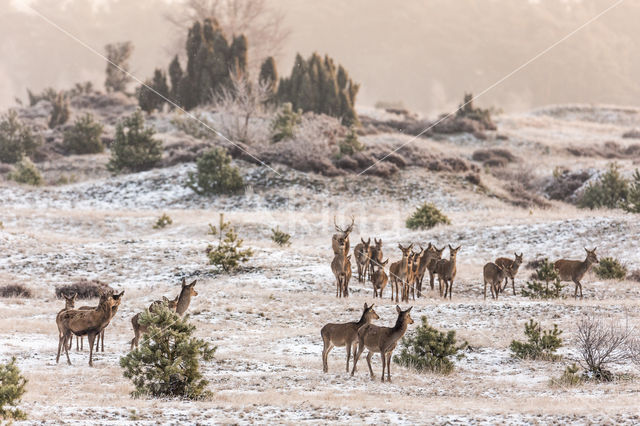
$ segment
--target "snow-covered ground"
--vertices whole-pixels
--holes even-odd
[[[579,359],[575,347],[576,320],[586,312],[639,323],[640,284],[630,281],[603,281],[588,273],[584,280],[584,300],[573,300],[573,286],[565,288],[566,298],[553,301],[532,301],[506,291],[498,302],[482,299],[482,265],[498,256],[524,252],[525,262],[542,256],[583,259],[585,247],[597,246],[599,256],[619,257],[631,270],[640,269],[637,217],[616,211],[585,211],[555,202],[549,210],[516,208],[477,192],[455,176],[407,168],[389,180],[367,176],[330,179],[282,168],[278,177],[257,166],[242,166],[251,188],[242,196],[201,198],[183,186],[192,163],[131,175],[104,177],[63,186],[32,189],[1,182],[0,285],[18,282],[29,286],[35,298],[0,300],[0,361],[15,355],[29,382],[21,407],[28,413],[29,422],[50,424],[175,423],[426,423],[463,424],[612,423],[638,423],[636,370],[630,365],[617,365],[613,368],[632,377],[607,384],[588,383],[574,388],[551,387],[550,378],[560,376],[566,365]],[[358,320],[364,303],[373,302],[371,286],[352,281],[350,298],[337,300],[330,265],[334,214],[341,224],[352,214],[357,218],[351,245],[368,236],[383,238],[385,258],[399,259],[398,242],[462,246],[452,300],[441,300],[434,291],[411,303],[415,329],[423,315],[438,329],[454,331],[471,345],[451,375],[421,374],[393,364],[392,383],[379,383],[381,364],[376,354],[373,364],[377,380],[371,381],[363,358],[354,377],[345,372],[345,348],[333,348],[329,358],[330,373],[322,373],[320,328],[326,323]],[[197,402],[130,398],[131,383],[123,377],[117,360],[127,352],[132,334],[130,318],[160,296],[176,296],[182,276],[198,279],[198,293],[188,311],[199,336],[218,346],[215,361],[202,366],[214,398]],[[53,296],[55,287],[78,278],[100,279],[125,292],[124,303],[106,333],[106,352],[95,355],[95,369],[87,366],[88,351],[71,353],[72,366],[55,362],[58,337],[54,317],[63,304]],[[209,223],[216,223],[221,211],[255,253],[246,272],[230,275],[217,274],[207,263],[204,250],[213,237],[207,234]],[[509,356],[510,340],[523,338],[524,323],[532,317],[547,327],[558,323],[566,343],[560,362],[518,361]],[[403,220],[423,201],[435,202],[450,218],[453,224],[418,233],[405,229]],[[397,315],[387,287],[384,299],[375,300],[379,324],[393,324]],[[268,239],[272,228],[277,226],[293,235],[291,247],[279,248]],[[172,225],[158,231],[152,224],[164,211],[174,220]],[[531,272],[523,267],[515,283],[520,289]],[[506,117],[509,133],[520,118]],[[546,120],[549,112],[529,116]]]

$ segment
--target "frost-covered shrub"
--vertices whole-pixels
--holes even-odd
[[[351,155],[357,152],[363,151],[365,147],[358,139],[356,129],[352,126],[351,126],[346,136],[343,140],[339,142],[339,152],[338,157],[342,157],[344,155]]]
[[[214,148],[201,156],[197,161],[197,169],[196,173],[189,173],[187,186],[199,195],[222,194],[237,194],[243,190],[244,184],[242,177],[238,168],[231,165],[231,158],[223,148]]]
[[[278,246],[283,247],[281,246],[291,245],[290,241],[291,235],[282,231],[277,227],[278,228],[273,228],[272,231],[271,240],[275,242]]]
[[[172,224],[173,222],[172,220],[167,214],[163,213],[157,220],[153,227],[155,229],[161,229],[166,227],[167,226]]]
[[[602,279],[612,279],[621,280],[625,279],[627,273],[627,269],[619,260],[612,257],[605,257],[600,259],[598,264],[593,268],[595,275]]]
[[[532,279],[526,282],[525,288],[522,289],[522,296],[534,299],[551,299],[561,297],[561,291],[564,287],[561,282],[553,263],[549,262],[547,258],[545,258],[541,261],[529,262],[538,265],[536,272],[532,275]]]
[[[285,102],[277,113],[272,123],[272,134],[271,138],[273,142],[280,142],[280,141],[293,138],[295,129],[301,122],[301,110],[293,111],[292,104],[289,102]]]
[[[567,366],[566,367],[563,373],[560,377],[554,378],[551,379],[551,386],[564,387],[570,387],[577,386],[583,383],[583,378],[578,372],[580,367],[575,363]]]
[[[422,324],[410,335],[402,339],[400,354],[393,357],[394,362],[403,366],[416,369],[418,371],[426,371],[444,374],[448,374],[452,372],[454,368],[453,358],[459,358],[462,356],[461,352],[469,345],[465,342],[458,344],[455,337],[456,332],[452,330],[445,333],[438,330],[432,327],[428,324],[426,316],[421,316]]]
[[[63,145],[64,149],[69,153],[74,154],[91,154],[103,152],[104,148],[101,138],[103,127],[100,123],[96,122],[92,114],[87,113],[76,120],[73,126],[64,132]]]
[[[616,163],[612,163],[604,174],[595,182],[588,185],[578,203],[579,207],[592,209],[599,208],[620,208],[625,207],[629,189],[628,181],[622,177],[619,171],[619,167]]]
[[[64,295],[68,295],[76,293],[78,299],[92,299],[100,297],[101,292],[107,293],[115,291],[108,285],[98,280],[94,280],[80,279],[71,284],[67,285],[57,286],[55,289],[55,296],[60,299]]]
[[[609,366],[614,363],[625,362],[634,358],[633,351],[629,347],[633,340],[633,329],[612,320],[607,321],[593,315],[584,315],[577,323],[577,349],[582,359],[580,363],[585,370],[584,377],[599,381],[613,381],[613,373],[609,370]]]
[[[31,290],[26,287],[22,284],[11,284],[5,285],[0,287],[0,297],[7,298],[17,297],[22,298],[30,298],[33,296]]]
[[[32,155],[41,142],[39,137],[33,134],[29,127],[24,124],[18,119],[18,113],[14,110],[10,110],[0,117],[0,162],[9,163],[15,163],[21,160],[25,156]]]
[[[623,207],[627,211],[631,213],[640,213],[640,172],[637,168],[634,172],[632,179],[629,183],[627,198],[627,201]]]
[[[225,222],[221,213],[218,227],[209,224],[209,235],[219,236],[217,245],[208,245],[206,252],[209,259],[209,263],[220,268],[225,272],[230,272],[239,268],[240,263],[246,263],[253,254],[251,249],[242,250],[243,239],[239,239],[234,229],[229,222]]]
[[[149,396],[158,397],[178,397],[192,399],[203,399],[211,394],[206,388],[208,384],[200,370],[200,361],[212,361],[217,347],[212,347],[204,340],[193,336],[196,327],[188,322],[188,316],[183,318],[163,305],[152,312],[147,310],[140,315],[139,323],[147,329],[145,336],[139,347],[120,359],[120,365],[124,370],[124,376],[132,380],[135,389],[132,393],[133,397]]]
[[[562,346],[562,340],[560,336],[562,332],[555,323],[552,330],[542,330],[540,324],[531,319],[528,323],[525,323],[525,335],[528,339],[526,343],[515,340],[511,341],[510,349],[514,357],[521,359],[531,359],[556,360],[560,357],[554,353]]]
[[[155,131],[152,127],[145,127],[142,112],[138,109],[134,114],[125,118],[117,124],[116,129],[115,139],[111,146],[111,158],[106,167],[113,173],[118,173],[124,170],[129,170],[133,172],[137,172],[147,170],[153,167],[161,160],[162,152],[162,142],[153,138]]]
[[[61,93],[60,91],[52,102],[52,107],[53,107],[49,121],[48,126],[52,129],[67,122],[69,118],[70,114],[69,102],[67,98],[62,91]]]
[[[21,373],[15,362],[16,360],[14,356],[9,363],[4,364],[0,364],[0,420],[5,419],[9,420],[20,420],[26,418],[26,414],[22,411],[16,408],[10,408],[18,405],[22,396],[26,391],[27,380]]]
[[[449,224],[451,223],[448,217],[443,214],[434,204],[429,203],[425,203],[417,209],[413,214],[413,215],[406,220],[406,227],[409,229],[428,229],[440,224]]]
[[[16,181],[16,182],[35,186],[39,186],[43,183],[43,179],[41,173],[35,165],[29,158],[25,157],[17,163],[15,170],[8,174],[9,179]]]

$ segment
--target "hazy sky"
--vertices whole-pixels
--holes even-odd
[[[610,0],[428,0],[268,0],[271,6],[282,11],[291,33],[278,61],[279,74],[288,76],[296,51],[308,56],[311,52],[328,53],[345,66],[362,87],[358,99],[361,104],[374,104],[377,100],[400,101],[412,109],[431,114],[444,112],[459,103],[465,91],[480,92],[615,2]],[[640,15],[640,1],[628,0],[488,93],[478,103],[514,111],[552,103],[584,102],[640,105]],[[26,89],[39,90],[45,87],[68,88],[75,82],[89,80],[102,87],[105,65],[104,61],[38,18],[15,7],[26,1],[0,0],[0,108],[10,106],[16,96],[26,98]],[[64,28],[100,51],[106,43],[129,40],[135,44],[131,70],[142,79],[151,76],[154,66],[166,67],[177,35],[164,16],[182,6],[179,2],[159,0],[103,0],[97,3],[86,0],[33,0],[32,4]]]

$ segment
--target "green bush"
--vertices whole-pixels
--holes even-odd
[[[339,152],[338,156],[339,158],[345,155],[351,155],[357,152],[364,150],[364,145],[358,140],[357,133],[352,125],[344,140],[339,143]]]
[[[52,102],[52,112],[49,121],[48,126],[52,129],[67,122],[69,118],[70,114],[69,102],[67,98],[61,91]]]
[[[203,154],[197,161],[197,173],[190,172],[188,177],[187,186],[199,195],[220,194],[235,194],[239,193],[243,190],[244,184],[242,177],[238,168],[231,165],[231,158],[223,148],[215,148]]]
[[[540,263],[534,275],[535,278],[526,282],[526,287],[522,289],[522,296],[534,299],[551,299],[561,297],[561,292],[564,287],[561,282],[557,272],[554,267],[553,263],[549,262],[547,258],[538,263]]]
[[[163,213],[161,217],[157,219],[157,220],[153,227],[155,229],[161,229],[166,227],[167,226],[172,224],[173,222],[172,220],[167,214]]]
[[[0,419],[9,420],[20,420],[26,418],[26,414],[22,411],[16,408],[9,408],[10,406],[14,407],[18,405],[22,396],[27,391],[25,389],[27,381],[22,375],[19,369],[15,364],[16,360],[14,356],[9,363],[4,364],[0,364]]]
[[[46,100],[53,103],[58,95],[58,92],[54,88],[50,87],[43,90],[41,94],[34,93],[27,89],[30,107],[35,105],[42,100]]]
[[[575,363],[566,367],[563,373],[560,377],[551,379],[551,385],[559,387],[571,387],[580,385],[583,381],[583,377],[579,374],[577,374],[579,370],[579,366]]]
[[[170,310],[165,305],[151,313],[147,309],[141,315],[139,321],[140,325],[147,326],[147,330],[139,347],[120,359],[120,364],[124,371],[124,376],[132,380],[136,390],[131,393],[133,397],[149,396],[158,397],[178,397],[192,399],[201,399],[209,396],[210,392],[206,388],[209,382],[204,379],[200,370],[200,361],[211,361],[215,353],[217,347],[210,347],[208,343],[192,336],[196,327],[188,323],[188,316],[182,318],[176,313]]]
[[[35,136],[28,127],[19,120],[16,110],[10,110],[0,117],[0,162],[9,163],[15,163],[21,160],[25,156],[32,155],[41,142],[39,137]]]
[[[272,231],[271,239],[279,246],[283,246],[292,244],[290,242],[291,235],[282,231],[278,228],[273,228]]]
[[[429,203],[425,203],[417,209],[413,214],[413,215],[406,220],[406,227],[409,229],[428,229],[440,224],[449,224],[451,223],[448,217],[443,214],[434,204]]]
[[[17,164],[15,170],[8,174],[9,179],[13,180],[19,183],[31,185],[36,186],[42,185],[43,181],[42,175],[33,162],[29,158],[25,157]]]
[[[144,119],[141,111],[137,110],[134,114],[125,118],[117,124],[116,129],[115,139],[111,147],[111,158],[106,167],[114,174],[126,169],[135,172],[147,170],[153,167],[160,161],[162,154],[162,142],[153,138],[155,131],[152,127],[145,128],[144,123]]]
[[[481,123],[484,129],[491,130],[496,130],[496,127],[491,118],[491,110],[478,108],[474,107],[473,102],[473,95],[469,93],[465,93],[463,103],[459,107],[456,113],[457,117],[467,118]]]
[[[235,231],[231,226],[229,222],[224,222],[223,215],[220,213],[219,228],[209,224],[209,235],[217,235],[219,238],[217,246],[209,245],[206,251],[209,259],[209,263],[220,268],[225,272],[230,272],[239,268],[240,264],[246,262],[253,254],[251,249],[241,250],[243,240],[239,239]]]
[[[530,359],[535,360],[539,359],[548,360],[556,360],[560,357],[554,353],[562,346],[562,340],[560,336],[562,332],[555,323],[552,330],[542,330],[540,324],[531,319],[525,326],[525,335],[529,341],[523,342],[515,340],[511,341],[510,349],[514,357],[522,359]]]
[[[632,180],[629,184],[628,188],[627,201],[623,208],[627,211],[631,213],[640,213],[640,172],[637,168],[634,172]]]
[[[145,81],[145,85],[141,85],[137,90],[137,96],[139,107],[145,112],[150,113],[155,110],[160,110],[170,95],[169,87],[167,83],[166,75],[161,69],[155,69],[153,80],[149,80]]]
[[[620,262],[616,259],[611,257],[605,257],[600,259],[598,265],[594,267],[594,271],[597,276],[602,279],[613,279],[622,280],[626,278],[627,272],[627,268]]]
[[[287,102],[282,105],[271,125],[272,131],[272,136],[271,138],[273,142],[278,142],[284,140],[293,138],[294,134],[295,128],[301,121],[301,111],[294,112],[291,103]]]
[[[585,190],[584,193],[578,202],[578,207],[591,209],[600,208],[621,208],[625,206],[629,191],[629,184],[627,180],[622,177],[619,171],[619,166],[615,163],[611,163],[605,173],[594,183],[590,183]]]
[[[428,324],[426,316],[421,316],[422,324],[418,326],[412,335],[402,338],[401,350],[399,355],[393,357],[394,362],[405,367],[413,368],[420,372],[425,371],[433,372],[443,374],[448,374],[452,372],[454,368],[454,364],[451,358],[460,358],[464,355],[460,353],[468,346],[467,341],[457,345],[455,336],[456,332],[452,330],[445,333],[438,330],[432,327]]]
[[[125,92],[128,84],[132,79],[129,75],[121,70],[129,71],[129,60],[132,54],[134,47],[130,41],[106,44],[105,48],[106,54],[108,60],[107,63],[105,84],[105,88],[108,93],[115,92]],[[118,67],[114,66],[113,64],[117,65]]]
[[[104,127],[99,123],[95,121],[92,114],[88,113],[81,117],[77,118],[73,126],[64,132],[63,145],[66,152],[73,154],[90,154],[99,153],[104,151],[104,146],[101,140],[101,135]]]

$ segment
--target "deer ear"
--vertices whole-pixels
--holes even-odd
[[[186,286],[186,278],[183,277],[181,283],[182,287]]]
[[[412,306],[405,311],[406,312],[408,313],[412,310],[413,306]]]
[[[77,292],[73,294],[72,299],[75,300],[76,300],[78,294]]]
[[[367,309],[368,309],[367,303],[365,301],[364,306],[365,311]]]
[[[398,306],[400,305],[396,305],[396,309],[398,313],[401,313],[402,311],[400,307]]]
[[[192,287],[196,284],[197,280],[195,280],[188,285],[191,287]]]
[[[163,302],[169,302],[169,299],[167,297],[163,296],[162,297]]]

